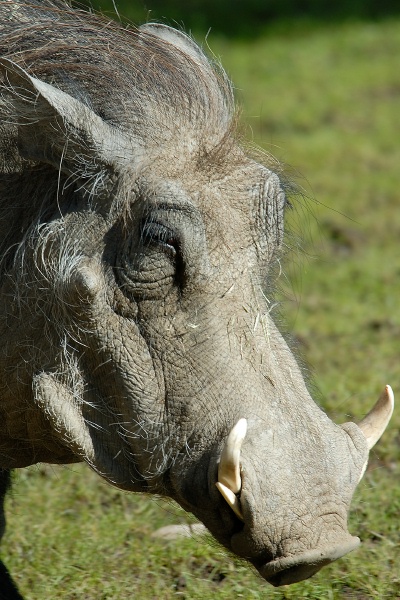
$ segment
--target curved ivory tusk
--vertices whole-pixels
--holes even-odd
[[[219,482],[216,482],[216,486],[228,504],[234,512],[238,517],[240,519],[244,522],[244,518],[242,513],[240,504],[239,500],[235,494],[227,487],[223,484]]]
[[[389,422],[393,412],[394,406],[394,395],[392,389],[389,385],[387,385],[375,405],[367,415],[358,424],[366,438],[369,450],[374,446],[384,432]]]
[[[222,451],[218,471],[218,481],[230,490],[235,494],[239,493],[241,489],[240,458],[240,450],[247,431],[247,420],[242,417],[232,429],[228,436],[224,447]]]

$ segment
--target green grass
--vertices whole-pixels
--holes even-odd
[[[400,336],[400,220],[399,216],[400,112],[400,21],[353,23],[317,28],[272,30],[250,43],[211,37],[210,44],[231,75],[243,106],[243,119],[256,142],[292,167],[287,170],[310,198],[295,197],[290,220],[289,252],[280,282],[283,312],[305,359],[312,366],[322,405],[337,422],[360,417],[367,412],[386,382],[400,390],[399,340]],[[398,409],[387,432],[372,453],[368,473],[356,492],[350,517],[350,532],[361,537],[362,545],[357,551],[326,568],[310,580],[277,591],[266,584],[244,564],[236,562],[207,537],[165,543],[150,536],[160,525],[190,521],[190,516],[171,503],[123,493],[106,486],[83,465],[66,468],[34,467],[17,473],[13,492],[7,501],[8,531],[2,545],[2,555],[28,600],[58,598],[87,600],[196,598],[379,599],[400,598],[400,489],[399,485],[400,413]]]

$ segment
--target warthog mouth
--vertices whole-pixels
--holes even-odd
[[[332,562],[357,548],[360,543],[359,538],[349,536],[345,543],[336,546],[328,550],[312,550],[297,556],[277,559],[257,568],[262,577],[275,587],[296,583],[309,578],[324,566]]]

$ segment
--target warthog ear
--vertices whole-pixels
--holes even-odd
[[[182,32],[163,24],[155,23],[148,23],[139,27],[140,32],[148,33],[163,40],[164,41],[171,44],[186,54],[190,56],[191,59],[198,63],[200,63],[209,68],[209,64],[207,59],[195,41],[189,36]]]
[[[15,137],[20,157],[25,160],[48,163],[68,174],[76,173],[79,162],[79,170],[82,174],[82,161],[88,167],[87,178],[94,176],[99,167],[108,167],[113,170],[132,160],[130,144],[127,138],[119,131],[108,124],[84,104],[61,90],[28,74],[24,69],[8,59],[0,59],[0,77],[3,81],[0,90],[0,125]]]

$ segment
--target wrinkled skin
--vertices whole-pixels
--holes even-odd
[[[90,19],[80,13],[42,13],[18,3],[0,9],[4,27],[2,78],[3,104],[0,109],[4,141],[3,154],[2,207],[18,194],[14,221],[2,225],[4,237],[0,327],[1,416],[0,467],[8,470],[39,462],[66,463],[84,460],[106,480],[123,489],[165,494],[196,515],[222,544],[253,564],[275,586],[304,579],[359,544],[346,530],[350,501],[368,458],[368,442],[357,424],[336,425],[314,404],[293,355],[272,320],[268,276],[276,267],[282,242],[285,195],[278,175],[248,157],[240,147],[230,126],[229,88],[190,39],[164,26],[147,26],[129,36],[115,25],[101,49],[105,56],[115,35],[145,52],[147,43],[156,60],[172,61],[174,54],[194,76],[173,96],[176,75],[159,84],[172,91],[167,103],[161,97],[140,107],[141,129],[137,127],[133,96],[139,83],[133,68],[132,81],[121,81],[119,112],[110,117],[113,83],[92,81],[75,68],[67,77],[59,67],[51,68],[51,47],[29,61],[7,42],[7,33],[20,32],[34,10],[37,24],[55,16],[59,21]],[[241,450],[241,506],[244,520],[238,519],[216,488],[219,457],[230,429],[244,416],[249,428]],[[93,44],[100,24],[91,17]],[[185,92],[196,81],[205,90]],[[100,38],[108,36],[101,19]],[[115,71],[118,77],[118,57],[115,50]],[[39,3],[53,8],[61,4]]]

